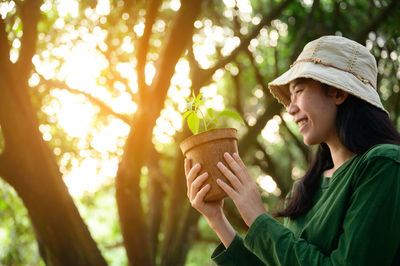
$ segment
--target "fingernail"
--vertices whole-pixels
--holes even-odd
[[[197,168],[201,167],[200,166],[200,164],[198,163],[194,166]]]
[[[219,162],[218,161],[217,166],[222,166],[222,162]]]

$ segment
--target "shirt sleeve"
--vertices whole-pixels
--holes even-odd
[[[260,266],[265,265],[257,256],[252,253],[244,246],[243,240],[237,233],[233,240],[226,250],[222,243],[217,247],[211,256],[211,258],[217,265],[236,266]]]
[[[251,226],[244,241],[246,247],[260,258],[266,265],[391,265],[398,249],[400,244],[400,162],[383,157],[379,157],[366,161],[357,177],[353,192],[350,196],[348,207],[343,223],[343,231],[339,237],[338,247],[329,254],[324,254],[314,245],[301,238],[295,237],[293,233],[269,215],[264,213],[258,217]]]

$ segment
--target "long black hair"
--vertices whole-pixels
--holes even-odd
[[[336,127],[340,142],[352,152],[356,154],[363,154],[372,147],[378,144],[395,144],[400,145],[400,135],[396,128],[392,123],[387,113],[380,109],[354,96],[349,94],[347,98],[338,108],[336,120]],[[312,199],[318,187],[321,176],[324,171],[333,167],[333,163],[329,147],[326,143],[320,143],[313,161],[305,174],[298,183],[291,197],[288,198],[289,201],[286,207],[281,211],[277,212],[276,217],[288,217],[293,220],[305,213],[312,207]]]

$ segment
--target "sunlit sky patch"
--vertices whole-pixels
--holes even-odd
[[[282,193],[281,192],[274,180],[273,180],[271,176],[267,175],[264,175],[257,178],[257,182],[263,190],[269,193],[271,193],[277,196],[278,196]]]
[[[261,133],[262,137],[271,143],[279,143],[281,140],[279,133],[279,126],[281,122],[282,122],[280,117],[276,115],[276,116],[273,117],[273,119],[269,120],[264,128]]]
[[[90,103],[82,96],[77,96],[65,90],[60,90],[56,89],[51,91],[51,95],[60,100],[59,101],[53,100],[50,105],[44,107],[43,111],[49,115],[56,115],[58,124],[64,129],[69,136],[74,137],[81,138],[85,138],[91,132],[96,115],[96,111]],[[60,101],[61,105],[58,104]]]
[[[14,1],[11,1],[7,2],[1,2],[0,5],[0,14],[2,19],[5,19],[8,13],[12,11],[13,10],[15,6],[15,2]]]
[[[59,16],[64,17],[68,15],[68,14],[75,18],[76,17],[78,16],[79,12],[79,5],[78,1],[72,0],[63,0],[61,1],[57,1],[57,11],[59,15]]]

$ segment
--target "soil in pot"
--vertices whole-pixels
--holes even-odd
[[[208,172],[208,177],[202,186],[202,187],[210,183],[211,188],[205,197],[204,201],[216,201],[227,197],[226,193],[220,188],[216,181],[219,178],[229,184],[229,182],[218,169],[217,164],[220,161],[226,164],[223,155],[226,152],[231,153],[238,153],[237,142],[238,141],[237,134],[237,130],[233,128],[221,128],[200,133],[187,138],[180,143],[180,147],[185,157],[192,160],[192,166],[199,162],[202,167],[199,175],[205,172]]]

